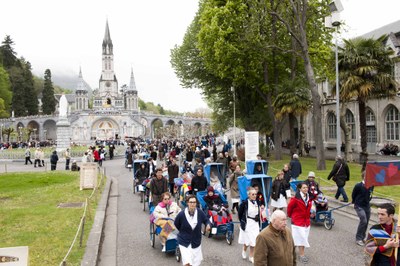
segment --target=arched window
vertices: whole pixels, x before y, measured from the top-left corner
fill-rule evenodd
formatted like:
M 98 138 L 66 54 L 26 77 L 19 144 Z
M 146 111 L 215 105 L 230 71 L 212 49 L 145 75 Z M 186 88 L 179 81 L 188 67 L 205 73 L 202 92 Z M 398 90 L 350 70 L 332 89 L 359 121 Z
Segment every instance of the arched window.
M 356 139 L 356 135 L 355 122 L 353 113 L 349 110 L 347 109 L 345 116 L 345 121 L 347 126 L 349 127 L 350 131 L 350 138 L 352 139 Z
M 400 138 L 400 118 L 398 109 L 392 106 L 393 107 L 390 107 L 386 115 L 385 123 L 386 131 L 386 140 L 399 140 Z
M 336 139 L 336 115 L 335 117 L 334 113 L 330 112 L 331 113 L 328 113 L 327 123 L 328 129 L 328 138 L 331 139 Z
M 375 122 L 375 116 L 373 112 L 369 109 L 366 111 L 366 122 Z

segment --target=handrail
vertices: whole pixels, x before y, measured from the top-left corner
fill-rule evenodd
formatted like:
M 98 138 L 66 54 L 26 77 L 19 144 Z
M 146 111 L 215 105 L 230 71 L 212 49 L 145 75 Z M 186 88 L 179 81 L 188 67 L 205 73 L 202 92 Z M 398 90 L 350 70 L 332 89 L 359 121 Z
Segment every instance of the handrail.
M 71 252 L 73 247 L 74 247 L 76 241 L 79 234 L 79 232 L 81 232 L 80 243 L 81 246 L 82 244 L 82 240 L 84 232 L 83 228 L 84 228 L 85 223 L 86 219 L 86 215 L 88 208 L 89 204 L 89 200 L 94 196 L 95 192 L 97 192 L 101 186 L 103 182 L 104 176 L 105 178 L 106 169 L 104 168 L 99 168 L 99 173 L 102 169 L 101 177 L 97 187 L 94 188 L 90 196 L 85 199 L 85 206 L 82 217 L 81 217 L 79 225 L 77 229 L 77 231 L 73 240 L 68 250 L 61 263 L 60 262 L 60 266 L 66 266 L 67 264 L 67 259 Z

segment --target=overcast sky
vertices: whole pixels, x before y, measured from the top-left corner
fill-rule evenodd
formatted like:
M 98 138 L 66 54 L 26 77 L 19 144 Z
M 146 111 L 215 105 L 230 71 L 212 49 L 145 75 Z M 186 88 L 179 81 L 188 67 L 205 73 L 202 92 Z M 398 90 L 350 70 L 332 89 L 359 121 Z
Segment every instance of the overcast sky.
M 101 72 L 101 46 L 104 35 L 106 21 L 108 17 L 111 38 L 114 46 L 114 65 L 119 85 L 128 84 L 132 66 L 139 95 L 143 100 L 161 104 L 164 108 L 182 112 L 193 111 L 197 108 L 206 106 L 198 89 L 182 89 L 170 63 L 170 50 L 177 44 L 181 44 L 186 30 L 198 9 L 198 0 L 115 0 L 111 1 L 97 0 L 14 0 L 2 2 L 2 11 L 0 17 L 0 37 L 1 41 L 9 34 L 15 43 L 14 47 L 18 57 L 24 56 L 31 63 L 35 74 L 42 77 L 48 67 L 54 75 L 61 74 L 77 76 L 81 65 L 84 78 L 92 88 L 97 88 Z M 360 35 L 400 19 L 400 0 L 342 0 L 344 10 L 340 16 L 346 22 L 348 32 L 343 35 L 347 38 Z

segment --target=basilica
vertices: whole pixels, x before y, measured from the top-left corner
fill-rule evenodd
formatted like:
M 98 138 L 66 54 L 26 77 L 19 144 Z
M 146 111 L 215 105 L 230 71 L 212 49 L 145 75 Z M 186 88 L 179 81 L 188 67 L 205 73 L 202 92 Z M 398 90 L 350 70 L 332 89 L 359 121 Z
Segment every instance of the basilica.
M 62 128 L 62 135 L 66 142 L 82 145 L 91 145 L 94 141 L 103 140 L 111 140 L 138 137 L 154 138 L 156 129 L 165 126 L 172 126 L 179 129 L 179 135 L 188 134 L 190 129 L 195 129 L 196 134 L 200 134 L 212 124 L 210 119 L 181 116 L 172 116 L 155 114 L 141 111 L 138 105 L 139 100 L 133 70 L 131 72 L 129 86 L 123 86 L 123 90 L 119 87 L 117 76 L 114 70 L 114 62 L 113 45 L 107 20 L 103 42 L 101 43 L 102 69 L 98 88 L 92 94 L 83 78 L 82 71 L 79 71 L 79 79 L 74 93 L 64 95 L 55 95 L 57 102 L 56 112 L 52 115 L 45 115 L 22 117 L 13 117 L 0 120 L 0 128 L 14 128 L 14 134 L 9 141 L 21 141 L 32 140 L 41 141 L 46 140 L 60 142 L 60 128 Z M 66 114 L 60 125 L 59 106 L 60 98 L 66 98 Z M 41 105 L 41 100 L 39 96 L 39 105 Z

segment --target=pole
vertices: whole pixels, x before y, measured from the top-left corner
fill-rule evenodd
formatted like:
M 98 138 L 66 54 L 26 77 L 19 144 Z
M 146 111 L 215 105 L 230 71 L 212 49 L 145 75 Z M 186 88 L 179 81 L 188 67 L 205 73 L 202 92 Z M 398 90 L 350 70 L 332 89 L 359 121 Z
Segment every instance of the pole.
M 234 151 L 234 156 L 236 156 L 236 118 L 235 101 L 235 91 L 234 87 L 232 87 L 233 97 L 233 106 L 234 110 L 233 115 L 234 115 L 233 120 L 234 134 L 233 143 L 234 141 L 233 145 Z
M 336 26 L 336 31 L 335 50 L 335 57 L 336 77 L 336 126 L 337 144 L 337 148 L 336 146 L 337 151 L 337 155 L 341 155 L 341 137 L 340 118 L 339 102 L 340 100 L 339 79 L 339 75 L 338 56 L 338 45 L 337 28 Z

